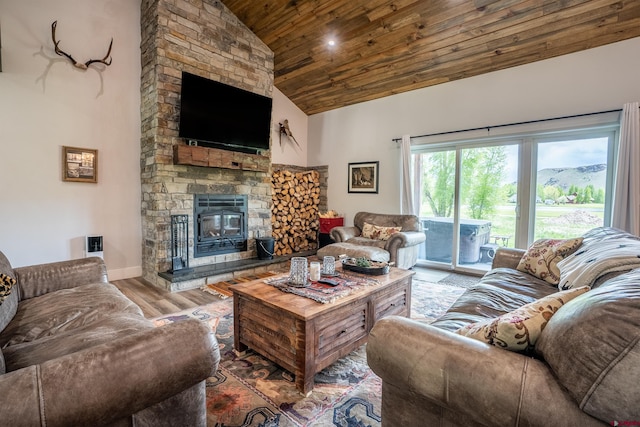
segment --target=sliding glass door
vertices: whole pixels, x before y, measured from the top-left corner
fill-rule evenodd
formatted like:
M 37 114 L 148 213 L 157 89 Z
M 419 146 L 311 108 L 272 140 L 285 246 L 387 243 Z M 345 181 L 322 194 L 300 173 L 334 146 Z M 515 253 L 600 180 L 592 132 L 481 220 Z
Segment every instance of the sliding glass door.
M 435 148 L 420 147 L 415 149 L 413 156 L 416 176 L 414 190 L 420 206 L 419 214 L 426 237 L 426 241 L 418 261 L 422 264 L 473 271 L 485 271 L 489 269 L 496 251 L 500 246 L 525 248 L 533 241 L 540 238 L 565 238 L 577 236 L 592 228 L 609 224 L 615 151 L 615 132 L 592 132 L 564 133 L 553 135 L 539 135 L 490 141 L 451 143 Z
M 423 229 L 427 236 L 421 258 L 431 261 L 450 264 L 452 260 L 453 237 L 453 219 L 456 196 L 456 165 L 457 151 L 452 149 L 422 154 L 418 154 L 417 162 L 421 176 L 420 185 L 420 211 L 419 215 L 422 222 Z
M 516 224 L 515 213 L 517 195 L 518 147 L 515 143 L 491 146 L 458 147 L 431 153 L 416 154 L 422 172 L 420 216 L 427 239 L 422 260 L 484 270 L 488 269 L 498 246 L 513 245 Z

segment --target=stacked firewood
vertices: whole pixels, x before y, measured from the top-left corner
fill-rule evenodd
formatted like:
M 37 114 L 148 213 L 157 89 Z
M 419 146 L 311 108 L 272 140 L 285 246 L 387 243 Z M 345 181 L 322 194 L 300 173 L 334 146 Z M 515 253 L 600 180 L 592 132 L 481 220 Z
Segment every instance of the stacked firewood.
M 320 196 L 320 189 L 319 174 L 316 170 L 301 172 L 293 172 L 286 170 L 273 171 L 272 178 L 273 189 L 272 194 L 273 205 L 272 210 L 272 234 L 275 240 L 275 255 L 279 256 L 316 249 L 317 245 L 317 235 L 319 227 L 318 212 Z

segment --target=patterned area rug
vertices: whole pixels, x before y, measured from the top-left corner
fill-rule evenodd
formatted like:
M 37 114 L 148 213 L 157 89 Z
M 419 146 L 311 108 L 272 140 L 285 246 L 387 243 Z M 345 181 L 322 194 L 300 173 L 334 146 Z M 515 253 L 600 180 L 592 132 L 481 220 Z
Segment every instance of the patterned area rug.
M 211 293 L 220 297 L 224 299 L 232 296 L 232 292 L 228 289 L 233 285 L 250 281 L 260 278 L 266 278 L 278 274 L 277 272 L 267 271 L 268 272 L 258 273 L 254 274 L 235 278 L 228 280 L 206 285 L 202 287 L 202 290 Z
M 436 283 L 443 285 L 448 285 L 460 287 L 467 288 L 476 283 L 480 280 L 480 277 L 469 275 L 455 273 L 451 273 Z
M 250 350 L 238 357 L 233 350 L 233 316 L 231 299 L 222 299 L 217 302 L 156 319 L 157 326 L 193 317 L 207 322 L 215 333 L 220 345 L 222 359 L 217 374 L 207 380 L 207 399 L 208 425 L 218 427 L 235 427 L 316 426 L 373 427 L 380 426 L 381 414 L 381 380 L 367 367 L 365 345 L 315 375 L 315 388 L 309 396 L 305 397 L 297 391 L 292 374 Z M 430 323 L 443 313 L 463 292 L 465 288 L 414 280 L 412 290 L 412 302 L 411 317 Z

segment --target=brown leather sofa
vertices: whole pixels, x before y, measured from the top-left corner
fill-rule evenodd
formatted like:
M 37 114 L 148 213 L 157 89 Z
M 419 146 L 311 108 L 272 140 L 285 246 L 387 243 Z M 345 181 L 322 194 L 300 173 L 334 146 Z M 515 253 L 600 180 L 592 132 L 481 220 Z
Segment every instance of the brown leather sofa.
M 640 280 L 639 258 L 634 261 L 633 251 L 640 257 L 640 238 L 612 229 L 600 228 L 589 231 L 575 256 L 581 256 L 601 245 L 617 246 L 616 239 L 627 239 L 618 246 L 631 256 L 621 255 L 612 250 L 595 257 L 586 256 L 584 265 L 594 279 L 590 290 L 560 307 L 543 329 L 532 353 L 513 352 L 453 333 L 462 326 L 489 318 L 493 318 L 558 291 L 557 287 L 515 269 L 524 251 L 505 249 L 498 250 L 493 262 L 493 269 L 465 292 L 443 316 L 430 325 L 405 318 L 391 317 L 378 321 L 371 332 L 367 348 L 368 364 L 382 379 L 382 426 L 576 426 L 631 425 L 640 421 Z M 600 268 L 594 264 L 599 262 L 608 267 Z
M 108 283 L 105 265 L 99 257 L 16 268 L 12 268 L 6 257 L 0 251 L 0 273 L 16 280 L 0 307 L 0 424 L 10 426 L 202 426 L 206 425 L 205 380 L 216 371 L 220 356 L 215 336 L 198 320 L 180 322 L 157 328 L 145 318 L 139 307 L 126 298 L 116 287 Z
M 331 237 L 337 244 L 327 246 L 318 252 L 319 256 L 330 255 L 337 256 L 343 253 L 352 257 L 366 257 L 375 261 L 392 262 L 397 267 L 405 269 L 412 268 L 416 263 L 420 247 L 425 242 L 425 235 L 421 230 L 419 218 L 413 215 L 382 214 L 365 212 L 358 212 L 354 217 L 354 225 L 335 227 L 330 232 Z M 364 223 L 382 227 L 401 227 L 401 231 L 393 234 L 388 240 L 380 240 L 362 237 Z

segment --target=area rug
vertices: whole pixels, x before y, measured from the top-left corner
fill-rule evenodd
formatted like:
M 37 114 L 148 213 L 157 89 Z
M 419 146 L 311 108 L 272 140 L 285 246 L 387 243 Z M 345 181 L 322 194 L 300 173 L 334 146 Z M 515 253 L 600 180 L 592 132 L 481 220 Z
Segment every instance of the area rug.
M 232 293 L 229 288 L 234 285 L 251 281 L 258 279 L 265 278 L 278 274 L 277 272 L 271 271 L 266 271 L 268 272 L 257 273 L 244 276 L 238 277 L 224 281 L 217 282 L 212 284 L 208 284 L 202 287 L 202 291 L 203 290 L 218 296 L 223 299 L 226 298 L 231 297 Z
M 239 356 L 233 351 L 233 309 L 231 299 L 222 299 L 214 303 L 155 319 L 157 326 L 193 317 L 207 323 L 215 333 L 220 346 L 221 360 L 217 374 L 207 380 L 207 403 L 208 425 L 217 427 L 336 426 L 353 427 L 380 426 L 381 415 L 381 381 L 369 368 L 366 362 L 366 346 L 362 347 L 315 375 L 315 388 L 307 398 L 297 391 L 292 374 L 250 350 Z M 411 317 L 426 322 L 431 322 L 443 313 L 463 292 L 464 288 L 415 280 L 412 287 Z
M 449 285 L 459 287 L 467 288 L 476 283 L 480 280 L 480 277 L 469 275 L 456 273 L 452 273 L 437 282 L 438 284 L 445 285 Z

